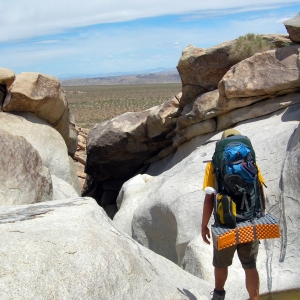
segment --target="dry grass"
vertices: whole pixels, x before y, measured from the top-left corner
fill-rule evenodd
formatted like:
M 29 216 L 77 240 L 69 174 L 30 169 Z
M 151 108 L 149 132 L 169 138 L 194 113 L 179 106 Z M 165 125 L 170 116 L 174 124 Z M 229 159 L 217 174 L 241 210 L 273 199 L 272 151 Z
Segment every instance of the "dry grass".
M 234 45 L 231 49 L 229 55 L 230 53 L 231 58 L 237 61 L 240 61 L 249 57 L 257 53 L 263 52 L 274 49 L 275 47 L 273 43 L 264 39 L 259 35 L 254 34 L 252 33 L 248 33 L 248 34 L 244 36 L 240 36 L 236 41 Z
M 80 127 L 91 128 L 96 124 L 126 112 L 133 112 L 142 111 L 149 108 L 163 103 L 181 91 L 181 83 L 171 83 L 169 84 L 157 84 L 135 85 L 118 85 L 96 86 L 67 86 L 63 87 L 66 93 L 71 113 L 75 116 L 76 125 Z

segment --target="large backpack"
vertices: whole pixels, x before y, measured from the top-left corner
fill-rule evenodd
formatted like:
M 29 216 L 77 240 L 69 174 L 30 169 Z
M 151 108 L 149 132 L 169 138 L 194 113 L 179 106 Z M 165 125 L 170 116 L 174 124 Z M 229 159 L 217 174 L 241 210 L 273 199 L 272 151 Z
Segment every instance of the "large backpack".
M 226 204 L 228 209 L 232 211 L 231 215 L 235 215 L 236 222 L 250 220 L 264 215 L 265 203 L 262 186 L 258 179 L 258 170 L 256 164 L 255 153 L 251 143 L 248 137 L 241 135 L 236 135 L 222 139 L 217 142 L 212 162 L 213 164 L 216 181 L 216 188 L 218 192 L 215 203 L 215 219 L 217 223 L 220 223 L 220 217 L 218 210 L 218 201 L 223 201 L 223 208 Z M 229 205 L 227 201 L 233 201 L 233 205 Z M 235 219 L 233 224 L 231 221 L 230 227 L 234 227 Z

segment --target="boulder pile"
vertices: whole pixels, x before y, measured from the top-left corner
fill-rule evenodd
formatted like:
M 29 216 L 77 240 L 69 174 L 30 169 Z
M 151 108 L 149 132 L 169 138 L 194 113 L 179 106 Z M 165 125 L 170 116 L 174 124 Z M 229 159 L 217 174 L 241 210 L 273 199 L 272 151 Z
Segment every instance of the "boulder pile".
M 187 75 L 180 73 L 183 80 L 183 90 L 178 104 L 179 109 L 174 119 L 174 127 L 165 137 L 171 139 L 174 152 L 162 158 L 158 156 L 151 158 L 151 165 L 123 184 L 117 199 L 118 211 L 112 220 L 115 225 L 126 232 L 142 245 L 167 258 L 196 276 L 214 285 L 214 279 L 212 263 L 212 245 L 206 245 L 201 239 L 201 220 L 204 195 L 202 185 L 206 161 L 211 160 L 216 143 L 224 129 L 234 127 L 250 138 L 254 146 L 258 163 L 266 182 L 267 211 L 279 220 L 281 231 L 281 238 L 261 241 L 258 260 L 258 267 L 261 283 L 261 293 L 270 293 L 278 291 L 299 289 L 299 260 L 293 254 L 300 246 L 300 241 L 297 237 L 300 229 L 299 179 L 300 141 L 300 89 L 299 44 L 288 42 L 282 47 L 255 54 L 231 66 L 221 77 L 216 86 L 215 79 L 217 72 L 213 71 L 211 85 L 203 73 L 207 69 L 198 65 L 200 72 L 193 77 L 191 72 Z M 244 271 L 236 257 L 230 270 L 226 287 L 228 299 L 247 299 L 247 294 L 243 280 L 235 280 L 244 277 Z M 181 59 L 193 63 L 195 54 L 211 53 L 207 50 L 196 51 L 192 46 L 188 46 Z M 203 89 L 199 95 L 189 98 L 196 89 Z M 189 59 L 185 56 L 190 50 L 194 56 Z M 180 111 L 181 100 L 184 95 L 184 103 Z M 182 72 L 180 59 L 178 69 Z
M 298 69 L 297 62 L 298 46 L 293 44 L 287 35 L 278 35 L 271 34 L 258 36 L 262 41 L 266 41 L 272 50 L 263 53 L 249 54 L 247 60 L 235 55 L 232 51 L 237 44 L 237 40 L 226 42 L 208 49 L 197 48 L 191 45 L 187 46 L 184 50 L 177 66 L 182 82 L 182 91 L 165 103 L 142 112 L 124 114 L 113 119 L 95 125 L 88 135 L 87 144 L 87 158 L 85 171 L 89 175 L 82 195 L 94 197 L 105 210 L 106 205 L 115 206 L 120 185 L 136 174 L 145 173 L 152 163 L 159 161 L 177 151 L 178 147 L 195 137 L 231 127 L 241 121 L 276 111 L 283 105 L 287 106 L 297 100 L 276 99 L 278 104 L 268 104 L 262 101 L 283 95 L 290 94 L 299 90 Z M 111 187 L 116 181 L 114 196 L 111 192 L 109 202 L 104 188 L 107 180 Z M 247 114 L 237 112 L 238 108 L 253 112 Z M 262 109 L 265 105 L 269 109 Z M 248 108 L 256 103 L 255 107 Z
M 200 234 L 204 194 L 202 189 L 205 161 L 210 160 L 223 130 L 234 127 L 251 139 L 255 149 L 257 161 L 266 182 L 266 210 L 280 221 L 281 238 L 261 241 L 257 265 L 260 276 L 261 294 L 289 290 L 299 290 L 300 264 L 298 257 L 300 245 L 300 181 L 300 91 L 299 16 L 284 23 L 290 35 L 261 35 L 273 46 L 267 51 L 252 53 L 240 59 L 232 53 L 237 41 L 232 41 L 207 49 L 202 49 L 189 45 L 183 52 L 178 64 L 178 70 L 182 80 L 182 91 L 163 104 L 138 113 L 128 113 L 96 125 L 90 131 L 77 127 L 69 111 L 66 95 L 55 77 L 36 73 L 23 73 L 16 75 L 11 70 L 0 68 L 0 126 L 2 171 L 0 177 L 0 258 L 0 286 L 2 299 L 192 299 L 208 300 L 214 285 L 213 269 L 211 264 L 213 246 L 203 243 Z M 235 257 L 225 286 L 228 299 L 248 299 L 244 283 L 244 271 Z M 81 186 L 86 197 L 79 197 Z
M 76 151 L 77 143 L 77 134 L 74 123 L 70 115 L 67 100 L 58 80 L 54 77 L 37 73 L 22 73 L 16 76 L 13 71 L 0 67 L 0 91 L 1 105 L 0 120 L 1 148 L 2 152 L 1 163 L 2 168 L 0 190 L 0 205 L 12 205 L 27 204 L 76 197 L 81 193 L 75 166 L 72 157 Z

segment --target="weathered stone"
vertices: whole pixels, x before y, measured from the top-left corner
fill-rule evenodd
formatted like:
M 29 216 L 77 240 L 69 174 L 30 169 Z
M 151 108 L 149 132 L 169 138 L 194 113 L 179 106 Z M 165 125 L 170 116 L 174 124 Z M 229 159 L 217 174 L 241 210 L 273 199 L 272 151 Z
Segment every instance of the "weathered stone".
M 236 57 L 231 51 L 237 40 L 232 40 L 206 49 L 198 48 L 192 45 L 187 46 L 184 50 L 178 64 L 177 68 L 181 78 L 183 87 L 182 91 L 182 95 L 179 106 L 182 108 L 203 92 L 210 91 L 217 89 L 219 82 L 229 69 L 243 58 Z M 290 44 L 291 42 L 286 35 L 264 34 L 265 35 L 260 35 L 263 39 L 274 45 L 276 48 L 285 46 Z
M 0 66 L 0 84 L 3 84 L 7 86 L 8 88 L 11 85 L 15 78 L 15 73 L 11 70 L 5 68 L 1 68 Z
M 31 113 L 22 112 L 14 114 L 10 113 L 0 112 L 0 127 L 5 130 L 17 136 L 22 136 L 37 150 L 42 160 L 44 166 L 47 167 L 51 175 L 54 175 L 70 184 L 80 193 L 80 189 L 74 163 L 68 156 L 66 144 L 60 134 L 51 126 L 45 121 Z
M 1 128 L 0 133 L 0 137 L 1 141 L 0 146 L 0 150 L 1 154 L 0 159 L 1 170 L 0 175 L 0 206 L 5 205 L 13 205 L 28 204 L 53 200 L 52 199 L 52 183 L 50 174 L 47 168 L 43 166 L 41 158 L 39 154 L 31 144 L 22 137 L 14 135 L 6 131 Z
M 215 131 L 217 125 L 215 120 L 213 119 L 209 119 L 189 126 L 182 130 L 178 131 L 173 139 L 173 147 L 178 147 L 179 145 L 184 143 L 190 140 L 194 137 Z
M 17 75 L 13 84 L 9 89 L 10 95 L 6 100 L 4 104 L 4 110 L 8 112 L 17 111 L 32 112 L 52 125 L 60 119 L 67 106 L 65 94 L 64 93 L 60 86 L 59 80 L 54 77 L 31 72 L 24 72 Z
M 300 102 L 300 93 L 293 93 L 286 95 L 258 102 L 258 103 L 231 111 L 222 115 L 217 118 L 217 130 L 220 130 L 228 128 L 242 121 L 252 119 L 275 112 L 284 108 Z
M 178 107 L 179 103 L 180 95 L 178 95 L 167 101 L 159 106 L 152 108 L 147 118 L 146 122 L 147 130 L 147 134 L 149 138 L 153 138 L 159 136 L 168 132 L 174 128 L 176 123 L 176 117 L 178 113 Z
M 184 258 L 187 244 L 194 240 L 201 232 L 201 222 L 204 194 L 202 187 L 205 165 L 204 160 L 210 160 L 215 148 L 215 141 L 220 138 L 221 132 L 199 136 L 180 146 L 175 154 L 151 165 L 146 174 L 156 176 L 146 183 L 144 181 L 136 182 L 134 187 L 124 185 L 118 199 L 120 208 L 114 219 L 127 232 L 143 245 L 178 264 L 185 262 Z M 264 241 L 260 245 L 258 270 L 261 278 L 261 293 L 299 288 L 300 263 L 295 254 L 300 246 L 300 241 L 296 232 L 299 230 L 300 210 L 298 198 L 300 188 L 298 183 L 299 173 L 299 136 L 300 105 L 296 104 L 272 114 L 238 124 L 237 129 L 250 138 L 255 149 L 257 160 L 268 187 L 265 191 L 267 198 L 267 212 L 275 216 L 280 222 L 284 238 Z M 248 297 L 243 280 L 235 280 L 244 277 L 244 271 L 239 263 L 236 268 L 230 268 L 228 283 L 236 283 L 226 285 L 228 299 L 243 299 Z M 201 253 L 198 263 L 199 271 L 210 284 L 214 286 L 213 268 L 211 260 L 212 254 L 212 246 L 208 247 L 203 241 L 197 250 Z M 289 277 L 288 281 L 283 279 Z
M 205 49 L 197 48 L 193 45 L 189 45 L 183 50 L 182 55 L 178 63 L 177 68 L 181 78 L 183 87 L 187 85 L 198 86 L 202 88 L 206 91 L 208 91 L 216 89 L 220 80 L 221 80 L 224 75 L 234 63 L 234 61 L 230 61 L 229 52 L 231 48 L 235 41 L 229 41 L 213 47 Z
M 270 98 L 300 90 L 300 84 L 299 71 L 300 69 L 298 60 L 299 56 L 298 46 L 296 45 L 256 54 L 232 67 L 226 74 L 220 82 L 218 87 L 220 95 L 218 109 L 230 110 L 248 105 L 266 98 Z
M 192 299 L 209 300 L 211 288 L 208 283 L 184 271 L 166 259 L 143 247 L 133 240 L 120 230 L 116 229 L 103 210 L 90 198 L 78 198 L 61 201 L 55 201 L 28 206 L 8 207 L 0 210 L 0 234 L 1 238 L 0 249 L 0 256 L 4 258 L 0 265 L 0 287 L 2 299 L 87 299 L 91 300 L 108 299 L 121 299 L 125 300 L 138 299 L 151 300 L 155 299 L 178 300 L 185 300 Z
M 217 109 L 218 102 L 219 98 L 219 90 L 215 90 L 210 92 L 205 93 L 194 99 L 192 102 L 185 106 L 180 116 L 177 121 L 176 128 L 176 132 L 188 126 L 219 115 L 220 114 L 225 112 Z
M 145 127 L 146 120 L 151 110 L 134 113 L 126 113 L 109 121 L 98 124 L 90 131 L 87 142 L 87 159 L 85 171 L 98 180 L 119 179 L 127 179 L 135 173 L 139 168 L 143 166 L 143 162 L 157 153 L 166 146 L 166 142 L 150 142 Z
M 74 142 L 74 137 L 69 131 L 69 121 L 70 123 L 69 111 L 66 97 L 64 92 L 60 85 L 59 80 L 54 77 L 37 73 L 25 72 L 17 75 L 13 83 L 9 88 L 9 92 L 7 95 L 3 105 L 3 111 L 8 112 L 31 112 L 45 120 L 60 132 L 69 148 L 71 153 L 76 151 L 77 137 L 76 133 L 76 139 Z
M 298 13 L 294 18 L 287 20 L 284 22 L 282 23 L 284 24 L 286 28 L 288 33 L 291 40 L 296 43 L 300 43 L 300 13 Z

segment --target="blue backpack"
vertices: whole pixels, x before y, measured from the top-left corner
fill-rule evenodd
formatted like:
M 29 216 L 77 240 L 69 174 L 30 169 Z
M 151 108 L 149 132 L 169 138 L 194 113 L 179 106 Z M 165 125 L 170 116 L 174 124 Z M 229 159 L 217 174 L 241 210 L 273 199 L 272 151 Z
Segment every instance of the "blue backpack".
M 212 162 L 213 164 L 217 190 L 219 195 L 224 195 L 227 203 L 223 203 L 223 207 L 232 207 L 228 203 L 229 199 L 234 202 L 236 209 L 236 215 L 234 216 L 236 222 L 250 220 L 264 215 L 265 203 L 262 186 L 258 179 L 258 171 L 255 159 L 255 153 L 251 143 L 248 137 L 240 135 L 235 135 L 223 139 L 217 142 Z M 231 219 L 230 224 L 230 227 L 234 227 L 235 223 Z M 216 218 L 216 206 L 215 208 L 215 218 L 218 222 L 218 218 Z M 230 214 L 230 219 L 233 214 Z

